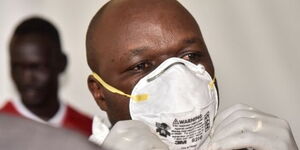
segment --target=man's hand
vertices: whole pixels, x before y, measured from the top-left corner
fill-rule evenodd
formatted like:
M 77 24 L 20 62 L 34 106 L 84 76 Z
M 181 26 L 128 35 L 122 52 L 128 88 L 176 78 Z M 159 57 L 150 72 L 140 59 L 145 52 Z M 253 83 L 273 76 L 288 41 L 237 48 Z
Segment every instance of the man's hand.
M 151 132 L 149 127 L 143 123 L 139 121 L 133 120 L 130 120 L 126 121 L 121 121 L 117 122 L 111 130 L 104 142 L 102 146 L 105 150 L 168 150 L 168 146 L 161 141 L 156 135 Z
M 279 118 L 262 112 L 251 107 L 246 105 L 239 104 L 231 107 L 222 112 L 217 115 L 215 121 L 211 134 L 211 144 L 209 147 L 210 150 L 230 150 L 247 148 L 251 149 L 260 150 L 298 150 L 298 148 L 292 134 L 289 124 L 284 120 Z

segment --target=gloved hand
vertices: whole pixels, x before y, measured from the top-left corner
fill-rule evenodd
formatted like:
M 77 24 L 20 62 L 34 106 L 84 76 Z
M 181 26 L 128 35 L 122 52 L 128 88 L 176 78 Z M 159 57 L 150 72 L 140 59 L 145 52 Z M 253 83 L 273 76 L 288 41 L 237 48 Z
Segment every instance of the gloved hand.
M 120 121 L 115 124 L 108 135 L 104 141 L 103 145 L 101 147 L 106 150 L 168 150 L 168 146 L 161 141 L 156 135 L 151 132 L 149 127 L 143 123 L 139 121 L 133 120 L 128 120 L 126 121 Z
M 298 148 L 292 134 L 289 124 L 284 120 L 279 118 L 262 112 L 251 107 L 246 105 L 239 104 L 232 106 L 216 116 L 215 122 L 211 134 L 211 142 L 208 149 L 213 150 L 227 150 L 242 149 L 246 148 L 258 150 L 298 150 Z

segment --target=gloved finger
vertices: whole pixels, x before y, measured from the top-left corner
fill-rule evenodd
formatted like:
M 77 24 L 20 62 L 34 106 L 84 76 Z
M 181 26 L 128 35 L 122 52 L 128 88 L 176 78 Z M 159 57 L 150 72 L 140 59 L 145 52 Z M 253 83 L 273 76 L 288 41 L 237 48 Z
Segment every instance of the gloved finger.
M 153 134 L 148 126 L 141 122 L 136 120 L 129 120 L 125 121 L 120 121 L 116 123 L 105 140 L 102 146 L 102 148 L 109 150 L 125 150 L 129 149 L 134 150 L 146 150 L 150 149 L 161 150 L 166 150 L 168 149 L 167 145 L 162 142 L 155 134 Z
M 234 112 L 233 112 L 230 114 L 219 123 L 218 124 L 214 124 L 212 135 L 218 132 L 220 131 L 218 130 L 223 130 L 223 128 L 232 122 L 238 119 L 239 118 L 251 118 L 255 119 L 255 118 L 259 119 L 260 118 L 264 118 L 272 117 L 272 116 L 265 114 L 256 110 L 256 111 L 251 110 L 247 109 L 240 109 L 242 110 L 237 110 Z M 267 119 L 263 119 L 265 120 Z
M 227 125 L 222 127 L 222 129 L 216 130 L 212 136 L 211 135 L 211 140 L 213 141 L 217 141 L 221 139 L 226 138 L 229 136 L 240 133 L 242 134 L 246 132 L 255 132 L 262 129 L 262 121 L 260 120 L 255 119 L 251 118 L 243 117 L 241 118 L 239 118 L 227 124 Z
M 238 111 L 239 110 L 255 110 L 254 108 L 244 104 L 238 104 L 234 105 L 217 114 L 217 115 L 214 122 L 214 126 L 218 126 L 221 122 L 224 122 L 222 121 L 228 117 L 228 116 L 234 112 Z
M 233 150 L 244 149 L 249 148 L 257 150 L 288 150 L 286 149 L 275 149 L 270 141 L 270 140 L 274 140 L 267 137 L 261 135 L 257 135 L 257 133 L 253 132 L 246 132 L 242 134 L 240 133 L 238 133 L 216 141 L 211 141 L 211 146 L 210 144 L 208 150 Z
M 217 141 L 211 141 L 211 143 L 208 148 L 210 150 L 232 150 L 243 149 L 248 148 L 256 150 L 298 150 L 298 148 L 295 141 L 294 141 L 293 137 L 289 138 L 283 138 L 276 136 L 270 136 L 270 134 L 266 135 L 265 134 L 261 134 L 258 132 L 244 132 L 243 134 L 239 133 L 235 134 L 219 140 Z
M 211 138 L 212 141 L 216 141 L 221 139 L 226 138 L 232 135 L 239 134 L 243 134 L 249 132 L 258 133 L 262 135 L 267 135 L 277 137 L 275 136 L 279 136 L 283 138 L 287 138 L 288 137 L 290 133 L 286 131 L 290 131 L 289 127 L 286 127 L 277 121 L 265 121 L 264 119 L 243 117 L 237 119 L 230 123 L 228 125 L 223 127 L 223 130 L 220 130 L 214 134 Z
M 239 149 L 244 148 L 251 147 L 257 150 L 270 150 L 268 149 L 277 150 L 286 150 L 297 149 L 297 146 L 295 142 L 290 128 L 288 124 L 285 120 L 275 117 L 271 115 L 265 115 L 265 113 L 257 112 L 250 112 L 250 116 L 254 113 L 258 118 L 252 117 L 239 117 L 223 126 L 221 122 L 222 129 L 215 130 L 215 132 L 211 138 L 212 148 L 217 149 Z M 230 115 L 225 119 L 231 120 L 232 115 Z M 249 116 L 249 114 L 245 113 L 247 114 L 243 116 Z M 226 122 L 226 120 L 223 121 Z
M 251 118 L 259 120 L 263 120 L 265 121 L 277 123 L 276 120 L 277 119 L 273 120 L 275 119 L 273 118 L 277 118 L 277 117 L 261 112 L 257 110 L 242 109 L 238 110 L 235 111 L 230 114 L 225 118 L 224 118 L 222 122 L 216 125 L 216 123 L 213 128 L 213 132 L 210 134 L 212 135 L 219 132 L 219 130 L 223 130 L 225 126 L 227 126 L 232 122 L 238 119 L 239 118 Z

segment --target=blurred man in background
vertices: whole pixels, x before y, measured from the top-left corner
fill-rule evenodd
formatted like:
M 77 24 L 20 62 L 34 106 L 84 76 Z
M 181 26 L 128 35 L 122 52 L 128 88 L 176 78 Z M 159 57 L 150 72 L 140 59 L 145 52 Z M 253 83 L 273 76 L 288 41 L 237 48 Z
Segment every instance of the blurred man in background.
M 8 101 L 0 111 L 3 112 L 10 113 L 32 119 L 41 122 L 46 122 L 54 126 L 70 128 L 77 130 L 86 135 L 91 134 L 91 118 L 80 113 L 71 107 L 63 103 L 59 97 L 58 91 L 59 87 L 59 75 L 64 72 L 67 65 L 67 56 L 63 53 L 58 32 L 54 25 L 44 19 L 38 18 L 29 18 L 18 25 L 13 34 L 10 42 L 9 49 L 11 72 L 12 78 L 19 93 L 20 99 L 16 100 L 16 99 Z

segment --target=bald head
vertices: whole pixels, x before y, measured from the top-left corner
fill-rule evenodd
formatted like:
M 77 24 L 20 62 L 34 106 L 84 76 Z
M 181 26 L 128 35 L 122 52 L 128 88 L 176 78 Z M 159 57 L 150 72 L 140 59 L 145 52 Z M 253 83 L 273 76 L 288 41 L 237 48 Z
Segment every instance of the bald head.
M 138 81 L 153 70 L 165 60 L 172 57 L 178 57 L 196 64 L 200 64 L 204 65 L 209 73 L 213 76 L 214 72 L 213 66 L 209 55 L 198 26 L 195 20 L 187 10 L 179 3 L 175 0 L 112 0 L 99 10 L 91 22 L 87 34 L 86 44 L 87 52 L 87 57 L 88 63 L 93 72 L 97 73 L 103 80 L 112 86 L 126 93 L 130 93 Z M 130 119 L 129 106 L 129 99 L 110 92 L 104 88 L 93 76 L 89 76 L 88 81 L 88 86 L 98 105 L 102 110 L 106 111 L 111 122 L 113 124 L 120 120 L 126 120 Z
M 178 29 L 184 25 L 188 24 L 199 30 L 196 22 L 189 12 L 178 2 L 175 0 L 111 0 L 102 7 L 95 15 L 90 23 L 87 34 L 86 39 L 87 59 L 90 67 L 93 71 L 97 71 L 102 66 L 101 61 L 103 54 L 108 52 L 107 45 L 108 43 L 117 44 L 120 39 L 120 35 L 126 35 L 130 30 L 134 29 L 147 31 L 148 29 L 150 33 L 151 24 L 152 25 L 159 23 L 164 24 L 168 26 L 176 25 Z M 127 40 L 126 37 L 120 40 Z M 101 47 L 97 47 L 97 45 L 101 44 Z

